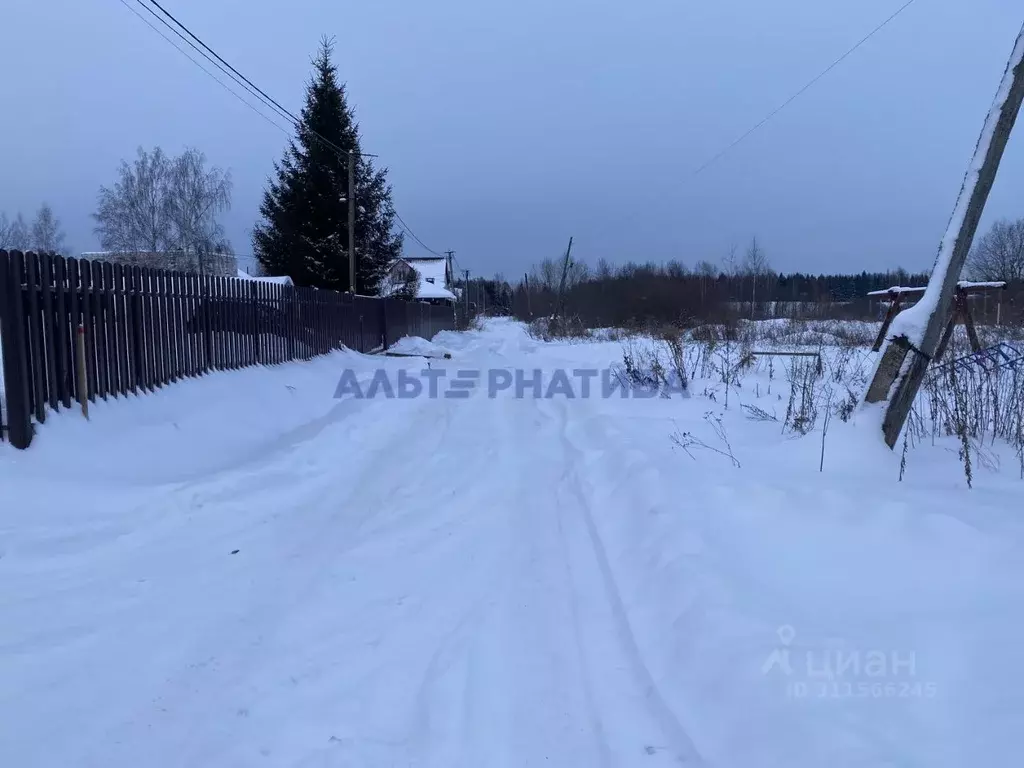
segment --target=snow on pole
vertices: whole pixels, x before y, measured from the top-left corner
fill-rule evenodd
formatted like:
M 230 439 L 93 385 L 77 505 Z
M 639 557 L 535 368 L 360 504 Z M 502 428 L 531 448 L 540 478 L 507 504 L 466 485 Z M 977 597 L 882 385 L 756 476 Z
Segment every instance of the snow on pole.
M 901 312 L 893 321 L 885 348 L 880 356 L 865 398 L 866 403 L 888 402 L 882 424 L 885 440 L 891 449 L 896 443 L 952 311 L 955 292 L 1006 145 L 1024 98 L 1024 28 L 1022 28 L 994 102 L 986 120 L 954 211 L 940 246 L 931 278 L 922 298 L 916 305 Z

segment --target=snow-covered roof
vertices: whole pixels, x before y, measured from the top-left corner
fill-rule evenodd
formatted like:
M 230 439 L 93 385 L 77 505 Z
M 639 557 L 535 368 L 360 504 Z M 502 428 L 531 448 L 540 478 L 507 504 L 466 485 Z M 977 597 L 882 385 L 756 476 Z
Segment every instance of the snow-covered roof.
M 415 270 L 419 277 L 416 299 L 442 299 L 454 301 L 457 297 L 446 285 L 446 259 L 439 257 L 407 257 L 400 260 Z
M 287 276 L 254 276 L 250 275 L 241 269 L 237 269 L 237 277 L 242 279 L 251 280 L 280 285 L 286 285 L 290 286 L 294 283 L 291 278 Z

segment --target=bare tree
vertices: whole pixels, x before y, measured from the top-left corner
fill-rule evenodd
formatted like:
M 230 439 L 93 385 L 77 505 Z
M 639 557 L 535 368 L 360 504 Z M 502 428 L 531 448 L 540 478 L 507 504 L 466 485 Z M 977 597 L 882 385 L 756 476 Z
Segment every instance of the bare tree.
M 10 250 L 27 251 L 31 246 L 31 238 L 28 226 L 21 213 L 18 213 L 14 221 L 10 226 L 8 237 Z
M 39 210 L 32 226 L 31 239 L 31 247 L 37 251 L 47 253 L 62 253 L 65 249 L 65 236 L 60 223 L 49 204 L 44 203 Z
M 97 212 L 92 216 L 98 223 L 95 229 L 104 250 L 131 253 L 154 253 L 171 249 L 173 238 L 169 209 L 168 191 L 171 171 L 171 161 L 158 146 L 150 153 L 140 147 L 133 165 L 123 160 L 119 170 L 119 180 L 111 187 L 102 186 L 99 192 Z
M 996 222 L 977 244 L 970 254 L 967 265 L 969 275 L 976 280 L 989 281 L 1004 281 L 1024 279 L 1024 218 L 1013 221 L 1004 219 Z
M 558 291 L 561 284 L 564 263 L 564 259 L 554 260 L 549 258 L 542 261 L 534 267 L 531 282 L 540 288 L 554 292 Z M 565 287 L 567 291 L 590 278 L 590 270 L 586 263 L 570 259 L 566 273 Z
M 743 276 L 749 276 L 751 281 L 751 297 L 750 318 L 754 319 L 757 303 L 757 284 L 768 275 L 772 274 L 772 270 L 768 262 L 766 254 L 754 236 L 747 250 L 739 274 Z
M 589 266 L 584 262 L 571 259 L 567 273 L 566 285 L 567 289 L 576 286 L 589 280 L 591 276 L 591 272 Z
M 9 221 L 5 212 L 0 212 L 0 250 L 6 250 L 10 245 L 10 237 L 12 225 Z
M 739 261 L 737 255 L 737 246 L 734 244 L 730 246 L 729 253 L 723 259 L 723 264 L 725 273 L 733 276 L 742 274 L 742 266 Z
M 230 209 L 232 183 L 230 174 L 216 167 L 205 169 L 205 156 L 196 149 L 189 149 L 173 161 L 168 192 L 168 212 L 179 249 L 200 254 L 216 253 L 228 249 L 223 227 L 217 220 L 218 215 Z
M 209 262 L 232 252 L 217 216 L 230 209 L 232 182 L 228 173 L 218 168 L 207 168 L 205 156 L 197 149 L 187 149 L 178 157 L 168 157 L 159 147 L 149 152 L 140 148 L 134 164 L 123 162 L 119 170 L 119 180 L 111 187 L 100 187 L 95 229 L 105 250 L 134 254 L 175 253 L 168 265 L 176 268 L 205 270 Z
M 556 264 L 553 259 L 548 258 L 541 261 L 539 265 L 535 266 L 533 270 L 533 283 L 538 287 L 550 291 L 556 291 L 560 283 L 561 275 L 561 264 Z
M 695 267 L 695 273 L 699 276 L 705 278 L 716 278 L 720 272 L 719 268 L 712 262 L 706 259 L 698 262 Z
M 748 275 L 761 277 L 773 273 L 766 256 L 765 251 L 761 248 L 755 236 L 752 240 L 746 252 L 742 267 L 742 273 Z
M 677 260 L 670 260 L 666 266 L 665 273 L 671 278 L 677 279 L 685 277 L 690 274 L 689 270 L 685 264 Z

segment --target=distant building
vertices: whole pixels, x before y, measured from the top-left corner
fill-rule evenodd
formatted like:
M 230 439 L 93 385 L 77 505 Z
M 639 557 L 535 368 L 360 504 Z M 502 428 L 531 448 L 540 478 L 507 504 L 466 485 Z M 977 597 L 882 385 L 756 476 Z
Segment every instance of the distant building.
M 115 251 L 87 252 L 81 254 L 81 259 L 106 261 L 127 266 L 137 266 L 146 268 L 229 277 L 238 277 L 238 266 L 236 256 L 221 252 L 199 254 L 193 251 L 175 251 L 139 252 Z
M 389 295 L 399 291 L 409 278 L 415 275 L 417 279 L 416 299 L 434 304 L 453 304 L 457 298 L 453 283 L 453 277 L 448 259 L 442 257 L 402 257 L 392 265 L 384 281 L 381 295 Z

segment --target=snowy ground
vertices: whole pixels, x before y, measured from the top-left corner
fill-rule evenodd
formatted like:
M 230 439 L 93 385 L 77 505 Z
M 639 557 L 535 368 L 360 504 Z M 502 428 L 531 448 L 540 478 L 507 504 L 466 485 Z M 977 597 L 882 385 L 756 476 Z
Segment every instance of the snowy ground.
M 49 421 L 28 452 L 0 451 L 0 766 L 467 766 L 1010 766 L 1019 764 L 1018 728 L 1024 720 L 1024 529 L 1019 518 L 1024 487 L 1014 468 L 978 470 L 974 491 L 967 491 L 953 445 L 922 446 L 909 453 L 907 478 L 897 483 L 899 457 L 882 448 L 873 413 L 830 426 L 824 472 L 819 473 L 821 432 L 798 438 L 744 417 L 740 402 L 778 403 L 780 382 L 748 379 L 725 406 L 711 382 L 695 382 L 691 399 L 515 398 L 513 387 L 488 398 L 485 383 L 464 399 L 333 398 L 346 367 L 368 386 L 376 370 L 419 372 L 424 360 L 339 354 L 309 363 L 225 373 L 177 385 L 153 396 L 95 407 L 90 425 L 71 413 Z M 430 361 L 432 370 L 542 370 L 602 368 L 622 360 L 620 343 L 541 344 L 513 323 L 493 322 L 483 331 L 435 338 L 454 358 Z M 688 431 L 715 447 L 714 416 L 720 416 L 739 467 L 717 452 L 674 448 L 669 434 Z

